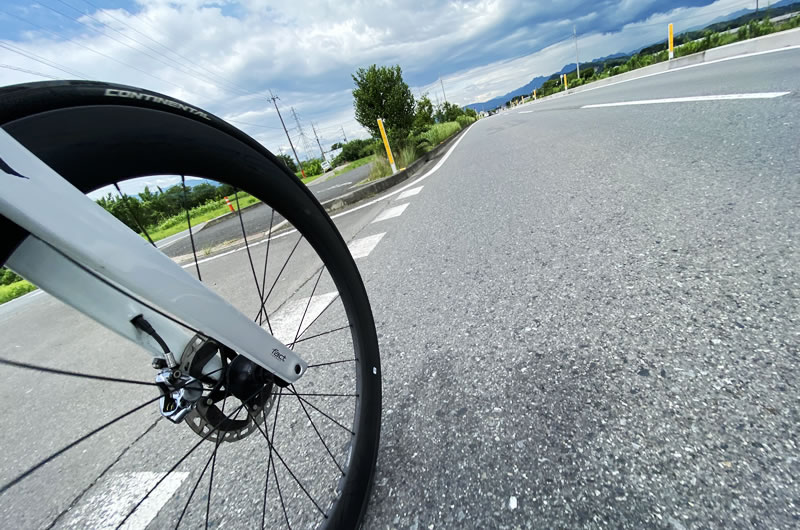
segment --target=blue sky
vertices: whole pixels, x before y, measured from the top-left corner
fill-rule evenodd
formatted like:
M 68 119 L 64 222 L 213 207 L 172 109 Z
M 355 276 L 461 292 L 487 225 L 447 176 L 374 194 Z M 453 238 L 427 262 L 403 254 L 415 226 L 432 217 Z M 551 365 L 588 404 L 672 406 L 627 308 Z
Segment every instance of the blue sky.
M 270 88 L 281 97 L 279 103 L 292 135 L 309 156 L 318 155 L 311 134 L 312 121 L 326 146 L 341 139 L 343 129 L 348 138 L 367 135 L 353 118 L 350 73 L 369 64 L 400 64 L 416 96 L 428 92 L 434 101 L 443 98 L 438 78 L 443 78 L 447 99 L 462 105 L 502 95 L 539 75 L 550 74 L 574 59 L 573 24 L 578 29 L 581 60 L 632 50 L 664 38 L 667 22 L 674 22 L 677 30 L 700 26 L 728 13 L 755 5 L 751 0 L 680 0 L 673 2 L 646 0 L 563 0 L 558 2 L 531 0 L 420 0 L 406 3 L 393 0 L 358 0 L 354 2 L 295 0 L 288 2 L 175 0 L 0 0 L 0 83 L 5 84 L 45 79 L 85 77 L 145 87 L 188 101 L 233 122 L 275 152 L 289 147 L 268 96 Z M 289 107 L 293 107 L 310 142 L 304 147 Z

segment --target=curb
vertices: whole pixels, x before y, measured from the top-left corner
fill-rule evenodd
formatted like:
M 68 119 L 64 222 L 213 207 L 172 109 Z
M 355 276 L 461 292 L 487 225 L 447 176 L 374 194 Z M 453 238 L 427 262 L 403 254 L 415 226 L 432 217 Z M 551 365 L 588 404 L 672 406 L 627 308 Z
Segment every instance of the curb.
M 344 195 L 325 201 L 322 205 L 326 212 L 336 211 L 348 205 L 353 204 L 394 186 L 412 177 L 422 165 L 439 156 L 449 145 L 470 127 L 466 127 L 448 138 L 404 169 L 396 173 L 365 185 L 358 189 Z M 222 222 L 235 215 L 237 212 L 229 212 L 223 215 L 205 222 L 205 224 L 198 232 Z M 239 211 L 261 204 L 261 201 L 241 208 Z
M 440 156 L 450 144 L 466 131 L 470 127 L 465 127 L 455 134 L 446 139 L 430 151 L 415 161 L 406 168 L 394 174 L 372 182 L 365 185 L 358 189 L 338 197 L 334 198 L 322 203 L 323 208 L 329 213 L 338 210 L 384 191 L 392 187 L 413 177 L 424 164 Z

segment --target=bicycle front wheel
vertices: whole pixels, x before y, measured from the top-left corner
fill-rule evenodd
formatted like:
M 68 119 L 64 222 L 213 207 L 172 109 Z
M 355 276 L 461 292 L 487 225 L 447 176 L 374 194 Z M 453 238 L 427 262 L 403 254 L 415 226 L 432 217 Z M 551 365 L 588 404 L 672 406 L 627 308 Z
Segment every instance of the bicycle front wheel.
M 223 525 L 234 528 L 296 527 L 357 528 L 366 508 L 376 464 L 381 412 L 381 374 L 376 331 L 364 285 L 343 237 L 308 189 L 259 143 L 212 115 L 162 95 L 130 87 L 92 82 L 49 82 L 12 86 L 0 90 L 0 126 L 83 193 L 106 195 L 107 206 L 202 281 L 294 349 L 310 363 L 306 374 L 295 386 L 265 386 L 257 408 L 228 393 L 211 395 L 186 424 L 174 425 L 160 417 L 155 404 L 144 405 L 158 396 L 154 388 L 135 389 L 121 380 L 153 382 L 148 356 L 132 354 L 134 347 L 94 330 L 84 330 L 85 318 L 50 300 L 28 305 L 26 311 L 13 314 L 4 331 L 4 395 L 21 396 L 32 387 L 41 402 L 59 405 L 39 408 L 33 425 L 28 416 L 4 411 L 5 430 L 27 438 L 24 448 L 5 455 L 17 464 L 0 469 L 0 527 L 91 526 L 102 516 L 104 526 L 140 524 L 164 527 Z M 102 357 L 80 348 L 70 354 L 37 344 L 31 337 L 56 333 L 60 344 L 73 336 L 76 326 L 103 347 Z M 0 260 L 5 261 L 28 234 L 1 217 L 0 230 L 6 235 L 0 249 Z M 221 204 L 218 194 L 225 193 L 235 213 L 199 232 L 198 220 Z M 237 354 L 219 350 L 219 371 L 229 370 Z M 184 217 L 189 231 L 156 241 Z M 191 207 L 200 192 L 208 194 L 209 206 Z M 173 211 L 176 203 L 182 210 L 165 221 L 152 213 Z M 90 379 L 96 374 L 121 379 L 115 382 Z M 143 196 L 134 197 L 144 182 L 150 186 Z M 54 442 L 51 435 L 64 433 L 64 441 Z M 73 405 L 65 406 L 61 399 L 74 398 Z

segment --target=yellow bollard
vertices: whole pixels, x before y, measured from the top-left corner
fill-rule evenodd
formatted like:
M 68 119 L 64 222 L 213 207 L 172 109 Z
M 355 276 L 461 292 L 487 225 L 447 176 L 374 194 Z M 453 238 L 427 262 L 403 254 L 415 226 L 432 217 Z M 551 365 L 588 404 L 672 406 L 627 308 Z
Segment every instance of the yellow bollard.
M 568 85 L 567 76 L 566 74 L 562 74 L 564 75 L 564 86 L 566 92 L 568 89 Z
M 389 162 L 392 169 L 393 174 L 397 172 L 397 171 L 393 157 L 388 140 L 384 127 L 382 119 L 378 118 L 377 120 L 386 151 Z
M 669 54 L 669 58 L 671 61 L 674 57 L 674 52 L 673 25 L 674 24 L 670 23 L 668 29 L 668 38 Z

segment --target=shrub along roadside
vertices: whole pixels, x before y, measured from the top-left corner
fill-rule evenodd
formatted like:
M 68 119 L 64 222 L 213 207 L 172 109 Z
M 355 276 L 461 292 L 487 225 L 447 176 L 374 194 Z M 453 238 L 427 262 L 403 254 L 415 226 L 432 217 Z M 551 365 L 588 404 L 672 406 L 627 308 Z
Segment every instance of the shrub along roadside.
M 16 282 L 5 285 L 0 285 L 0 305 L 37 289 L 37 287 L 28 281 L 23 279 Z
M 420 134 L 409 134 L 404 144 L 392 148 L 396 166 L 399 170 L 405 168 L 448 138 L 457 133 L 467 126 L 476 121 L 474 117 L 463 115 L 458 117 L 455 121 L 433 124 Z M 383 178 L 392 174 L 392 170 L 384 151 L 376 155 L 375 162 L 372 167 L 368 178 L 360 182 L 360 184 Z

